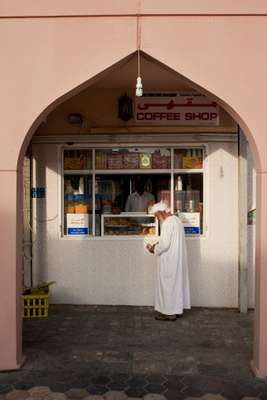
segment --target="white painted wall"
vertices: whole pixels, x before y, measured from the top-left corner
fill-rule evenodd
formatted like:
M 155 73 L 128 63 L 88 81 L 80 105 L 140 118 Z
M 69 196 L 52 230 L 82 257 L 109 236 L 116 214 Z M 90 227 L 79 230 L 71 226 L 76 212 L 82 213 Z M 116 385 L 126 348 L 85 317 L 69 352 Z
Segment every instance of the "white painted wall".
M 61 189 L 58 183 L 58 150 L 55 144 L 33 144 L 33 151 L 36 162 L 36 186 L 46 186 L 46 199 L 35 200 L 36 210 L 35 216 L 38 220 L 34 225 L 35 234 L 33 247 L 34 283 L 45 280 L 56 280 L 57 284 L 51 290 L 51 303 L 89 304 L 153 305 L 155 258 L 144 251 L 142 239 L 71 239 L 59 237 L 60 218 L 58 204 Z M 189 259 L 192 303 L 194 306 L 227 307 L 238 307 L 238 160 L 236 143 L 209 143 L 209 151 L 207 167 L 206 207 L 207 213 L 207 232 L 205 237 L 187 239 Z M 47 218 L 49 222 L 42 222 Z
M 254 308 L 255 302 L 255 255 L 256 233 L 256 225 L 248 225 L 248 304 L 249 308 Z M 252 154 L 249 145 L 247 145 L 248 165 L 248 211 L 256 208 L 256 172 Z

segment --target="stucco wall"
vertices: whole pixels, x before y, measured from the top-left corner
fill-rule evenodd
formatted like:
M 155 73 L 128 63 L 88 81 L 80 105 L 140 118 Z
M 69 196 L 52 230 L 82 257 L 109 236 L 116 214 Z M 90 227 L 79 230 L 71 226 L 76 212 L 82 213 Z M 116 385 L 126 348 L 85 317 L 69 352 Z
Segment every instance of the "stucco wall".
M 0 292 L 7 296 L 0 306 L 0 331 L 1 369 L 16 368 L 22 363 L 20 307 L 19 303 L 22 235 L 20 228 L 22 221 L 21 176 L 16 169 L 21 169 L 24 150 L 42 119 L 72 91 L 78 91 L 96 75 L 136 50 L 137 46 L 137 12 L 146 5 L 147 17 L 141 18 L 141 31 L 140 44 L 143 51 L 164 63 L 200 86 L 204 92 L 210 92 L 239 123 L 249 139 L 256 162 L 257 180 L 257 199 L 256 294 L 254 369 L 258 376 L 267 376 L 267 349 L 266 288 L 267 282 L 266 257 L 266 236 L 265 229 L 267 218 L 266 205 L 267 189 L 266 126 L 265 95 L 267 87 L 266 72 L 267 63 L 266 46 L 267 27 L 266 20 L 266 1 L 260 0 L 251 2 L 223 0 L 216 2 L 211 0 L 195 1 L 169 1 L 150 0 L 127 2 L 120 0 L 111 3 L 107 1 L 100 2 L 80 0 L 74 3 L 61 0 L 38 3 L 32 0 L 26 1 L 1 1 L 0 15 L 4 16 L 0 24 L 1 70 L 2 82 L 0 104 L 1 114 L 1 141 L 0 174 L 1 186 L 6 188 L 1 195 L 0 210 L 5 210 L 2 221 L 1 238 L 1 267 Z M 26 18 L 33 15 L 39 18 Z
M 124 18 L 107 16 L 98 18 L 40 18 L 2 19 L 0 26 L 0 39 L 3 52 L 1 67 L 1 75 L 11 77 L 3 81 L 2 90 L 3 96 L 0 100 L 0 104 L 3 115 L 3 122 L 12 134 L 5 135 L 5 150 L 0 160 L 0 167 L 10 169 L 17 163 L 20 148 L 25 138 L 25 133 L 31 129 L 28 139 L 53 107 L 65 99 L 93 82 L 96 76 L 137 50 L 136 32 L 137 22 L 135 16 Z M 141 49 L 149 55 L 186 77 L 194 85 L 211 94 L 235 116 L 245 132 L 255 135 L 248 138 L 255 151 L 254 139 L 259 141 L 259 155 L 264 146 L 264 112 L 259 111 L 263 103 L 257 102 L 257 118 L 248 96 L 248 86 L 252 90 L 261 87 L 262 94 L 267 80 L 260 78 L 265 75 L 265 32 L 266 26 L 264 18 L 259 18 L 255 24 L 254 19 L 247 16 L 226 18 L 228 16 L 214 17 L 205 16 L 197 18 L 193 16 L 155 17 L 141 17 Z M 261 155 L 261 161 L 257 156 L 257 169 L 261 162 L 264 169 L 265 157 Z M 245 52 L 235 51 L 243 47 Z M 28 106 L 24 109 L 21 105 L 22 102 Z M 250 55 L 246 56 L 249 49 Z
M 248 302 L 249 307 L 254 307 L 255 303 L 255 261 L 256 239 L 256 220 L 253 225 L 248 224 L 248 286 L 249 290 L 248 291 L 249 295 Z M 248 212 L 256 208 L 256 175 L 255 166 L 251 152 L 249 146 L 247 146 L 248 172 Z
M 160 15 L 164 14 L 175 15 L 179 14 L 186 15 L 204 15 L 208 14 L 223 15 L 228 14 L 233 15 L 248 14 L 252 15 L 263 14 L 267 12 L 267 8 L 265 0 L 244 1 L 244 0 L 217 0 L 215 3 L 214 0 L 199 0 L 197 3 L 193 0 L 181 0 L 178 2 L 175 0 L 170 0 L 163 2 L 160 0 L 129 0 L 126 2 L 122 0 L 113 0 L 112 3 L 108 0 L 103 0 L 100 2 L 84 0 L 76 0 L 74 4 L 72 0 L 48 0 L 44 3 L 37 2 L 33 0 L 25 0 L 22 5 L 20 1 L 1 0 L 0 14 L 4 16 L 67 16 L 80 15 L 84 16 L 115 15 L 133 15 L 139 14 Z

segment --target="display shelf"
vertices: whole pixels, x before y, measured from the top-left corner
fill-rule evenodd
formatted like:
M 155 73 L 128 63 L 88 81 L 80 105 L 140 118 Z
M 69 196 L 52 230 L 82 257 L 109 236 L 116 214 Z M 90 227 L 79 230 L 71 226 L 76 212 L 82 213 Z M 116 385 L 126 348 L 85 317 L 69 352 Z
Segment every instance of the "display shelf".
M 178 174 L 187 173 L 187 174 L 192 173 L 203 173 L 204 169 L 174 169 L 174 174 Z
M 102 175 L 117 174 L 115 175 L 130 174 L 162 174 L 171 173 L 172 169 L 115 169 L 100 169 L 95 169 L 95 174 Z M 64 175 L 88 175 L 93 174 L 93 170 L 64 170 Z M 201 173 L 205 170 L 203 169 L 174 169 L 174 173 Z
M 103 175 L 114 174 L 118 175 L 129 174 L 139 174 L 137 175 L 144 174 L 169 174 L 171 173 L 171 169 L 123 169 L 113 170 L 107 169 L 97 170 L 96 168 L 95 173 L 97 175 Z
M 84 169 L 80 170 L 64 170 L 64 175 L 88 175 L 93 173 L 93 170 L 91 169 L 89 170 Z

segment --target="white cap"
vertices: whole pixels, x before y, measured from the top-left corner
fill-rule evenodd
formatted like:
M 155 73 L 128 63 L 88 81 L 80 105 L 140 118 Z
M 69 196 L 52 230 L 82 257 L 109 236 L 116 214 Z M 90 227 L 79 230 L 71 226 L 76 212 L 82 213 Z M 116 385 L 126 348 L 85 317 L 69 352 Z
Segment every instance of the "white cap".
M 154 214 L 158 212 L 164 212 L 164 211 L 168 212 L 169 210 L 168 205 L 165 203 L 161 201 L 162 202 L 159 202 L 155 204 L 150 208 L 149 213 Z

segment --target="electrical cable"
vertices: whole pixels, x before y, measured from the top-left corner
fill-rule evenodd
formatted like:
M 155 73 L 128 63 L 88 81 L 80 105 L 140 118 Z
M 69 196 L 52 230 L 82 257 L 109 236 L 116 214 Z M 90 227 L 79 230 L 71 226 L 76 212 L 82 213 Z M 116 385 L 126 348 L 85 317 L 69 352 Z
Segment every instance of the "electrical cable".
M 32 261 L 33 257 L 26 254 L 25 249 L 27 246 L 31 246 L 31 247 L 36 243 L 38 242 L 35 231 L 31 224 L 29 217 L 29 215 L 31 212 L 31 208 L 25 207 L 23 207 L 24 222 L 25 222 L 27 227 L 30 231 L 35 237 L 35 239 L 30 241 L 25 241 L 23 237 L 23 257 L 28 261 Z M 24 202 L 25 206 L 27 203 L 27 196 L 29 192 L 29 187 L 26 182 L 25 175 L 23 175 L 23 182 Z M 41 223 L 51 222 L 56 220 L 58 218 L 58 214 L 57 213 L 54 217 L 41 219 L 42 218 L 33 217 L 34 221 Z

